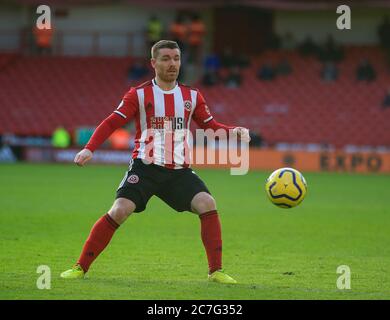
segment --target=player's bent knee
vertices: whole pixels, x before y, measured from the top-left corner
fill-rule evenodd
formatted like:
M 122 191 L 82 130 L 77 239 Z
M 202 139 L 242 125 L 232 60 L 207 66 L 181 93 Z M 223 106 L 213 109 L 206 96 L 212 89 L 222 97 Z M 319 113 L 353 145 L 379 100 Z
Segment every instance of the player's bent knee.
M 191 206 L 194 211 L 199 214 L 200 214 L 214 210 L 216 210 L 216 203 L 213 197 L 209 194 L 205 192 L 201 192 L 194 196 L 194 197 L 192 201 L 191 202 Z
M 122 224 L 134 211 L 136 207 L 136 206 L 133 201 L 123 198 L 118 198 L 114 203 L 112 207 L 109 211 L 108 213 L 118 224 Z

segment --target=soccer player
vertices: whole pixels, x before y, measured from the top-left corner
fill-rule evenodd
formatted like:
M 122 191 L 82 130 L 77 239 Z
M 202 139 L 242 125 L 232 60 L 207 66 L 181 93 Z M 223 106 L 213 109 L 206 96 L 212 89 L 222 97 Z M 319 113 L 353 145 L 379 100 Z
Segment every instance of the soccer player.
M 177 83 L 180 66 L 181 50 L 176 42 L 162 39 L 151 47 L 151 64 L 155 71 L 155 78 L 137 87 L 131 88 L 124 96 L 117 109 L 100 124 L 83 150 L 76 155 L 74 161 L 77 165 L 82 166 L 91 159 L 95 150 L 118 128 L 132 120 L 136 123 L 135 145 L 129 167 L 117 190 L 116 198 L 111 209 L 96 222 L 92 228 L 76 264 L 70 269 L 62 273 L 61 277 L 67 279 L 83 278 L 93 262 L 106 247 L 117 229 L 134 212 L 143 212 L 148 201 L 154 194 L 178 212 L 187 211 L 197 214 L 200 219 L 201 237 L 207 255 L 209 269 L 208 280 L 219 283 L 233 284 L 237 282 L 222 270 L 222 250 L 221 227 L 215 201 L 204 183 L 189 166 L 188 130 L 192 119 L 202 128 L 221 129 L 227 132 L 235 131 L 242 141 L 250 142 L 249 133 L 247 128 L 227 126 L 214 120 L 199 90 Z

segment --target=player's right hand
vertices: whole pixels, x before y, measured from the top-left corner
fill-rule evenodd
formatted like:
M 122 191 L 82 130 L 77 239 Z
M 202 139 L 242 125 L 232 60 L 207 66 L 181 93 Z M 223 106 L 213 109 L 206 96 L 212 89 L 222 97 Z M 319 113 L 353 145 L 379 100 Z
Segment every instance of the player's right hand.
M 86 149 L 83 149 L 75 156 L 74 161 L 78 166 L 82 166 L 92 158 L 93 154 L 90 150 Z

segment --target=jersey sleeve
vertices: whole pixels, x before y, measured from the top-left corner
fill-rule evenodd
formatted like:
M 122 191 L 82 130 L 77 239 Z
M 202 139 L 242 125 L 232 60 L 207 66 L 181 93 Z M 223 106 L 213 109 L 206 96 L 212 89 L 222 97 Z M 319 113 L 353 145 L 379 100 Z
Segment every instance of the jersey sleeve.
M 200 92 L 198 91 L 197 93 L 195 110 L 194 111 L 193 115 L 193 119 L 198 125 L 198 126 L 203 128 L 207 123 L 213 119 L 213 118 L 204 98 Z
M 139 109 L 138 106 L 138 97 L 135 88 L 131 88 L 124 96 L 117 108 L 113 112 L 116 114 L 129 121 L 135 116 Z
M 193 115 L 193 119 L 201 129 L 207 129 L 209 128 L 214 130 L 223 129 L 227 131 L 227 132 L 231 129 L 235 129 L 235 126 L 231 126 L 219 123 L 213 117 L 208 107 L 204 98 L 198 90 L 197 94 L 197 98 L 196 105 Z
M 113 113 L 101 122 L 94 132 L 87 144 L 85 148 L 93 152 L 107 139 L 117 129 L 121 127 L 134 118 L 139 109 L 138 108 L 138 100 L 137 95 L 135 90 L 133 88 L 126 93 L 118 107 L 113 112 Z

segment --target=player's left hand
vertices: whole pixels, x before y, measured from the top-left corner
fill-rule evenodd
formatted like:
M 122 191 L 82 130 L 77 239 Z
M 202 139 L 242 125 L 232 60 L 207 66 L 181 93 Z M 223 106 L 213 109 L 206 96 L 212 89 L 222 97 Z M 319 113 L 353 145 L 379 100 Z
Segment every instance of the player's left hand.
M 249 134 L 249 130 L 247 128 L 241 127 L 237 127 L 233 129 L 233 132 L 237 134 L 240 137 L 241 141 L 249 143 L 251 139 Z

